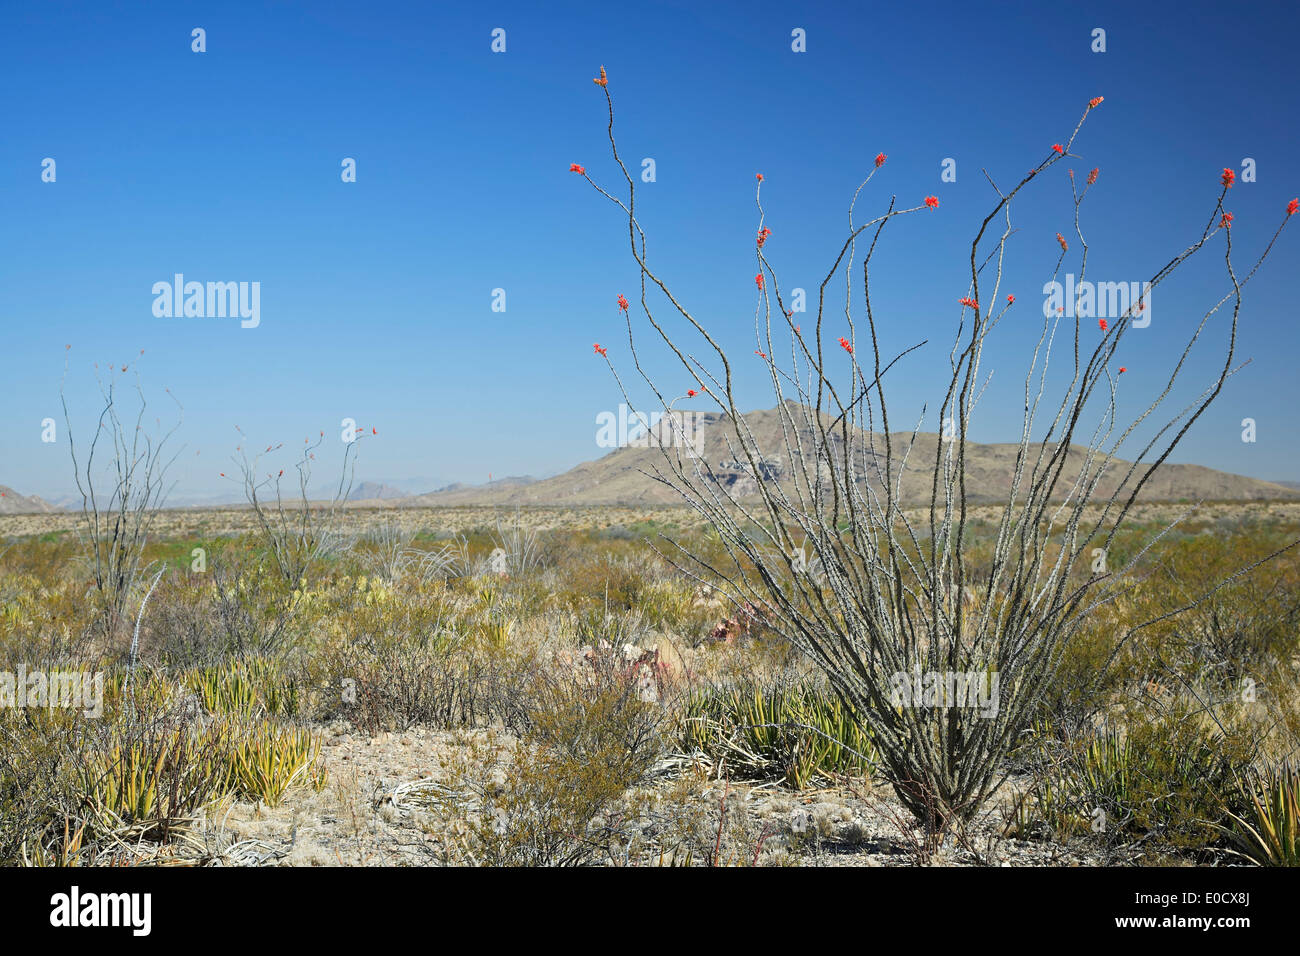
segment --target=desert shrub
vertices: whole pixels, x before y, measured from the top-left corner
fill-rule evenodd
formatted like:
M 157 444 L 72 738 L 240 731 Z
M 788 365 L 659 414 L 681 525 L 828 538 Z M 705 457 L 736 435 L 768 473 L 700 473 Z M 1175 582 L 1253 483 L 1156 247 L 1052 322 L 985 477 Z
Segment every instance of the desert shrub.
M 0 711 L 0 865 L 16 865 L 32 855 L 45 856 L 43 847 L 57 845 L 61 823 L 77 812 L 74 781 L 81 760 L 80 751 L 84 723 L 75 712 L 59 709 L 38 709 L 25 713 L 3 707 Z
M 1300 725 L 1294 718 L 1295 659 L 1300 608 L 1300 555 L 1288 550 L 1260 564 L 1288 543 L 1282 534 L 1258 530 L 1191 534 L 1158 544 L 1122 586 L 1116 601 L 1091 613 L 1063 652 L 1055 679 L 1045 687 L 1039 708 L 1042 718 L 1075 733 L 1150 684 L 1193 688 L 1204 698 L 1223 700 L 1241 697 L 1249 687 L 1293 742 Z M 1131 633 L 1130 629 L 1143 622 L 1155 622 Z
M 474 726 L 495 718 L 510 722 L 519 708 L 524 676 L 532 666 L 532 647 L 515 637 L 515 619 L 494 612 L 495 596 L 462 613 L 452 609 L 438 590 L 407 595 L 354 608 L 334 636 L 320 645 L 304 667 L 304 680 L 328 690 L 317 707 L 319 715 L 345 717 L 365 733 L 404 729 L 417 725 L 444 728 Z
M 1181 850 L 1203 849 L 1215 843 L 1230 814 L 1243 809 L 1236 782 L 1253 760 L 1253 740 L 1249 735 L 1222 731 L 1202 714 L 1184 708 L 1154 719 L 1133 721 L 1125 727 L 1104 727 L 1089 735 L 1065 741 L 1039 735 L 1032 745 L 1038 751 L 1030 793 L 1035 821 L 1046 824 L 1059 840 L 1090 833 L 1108 844 L 1121 844 L 1144 838 Z
M 215 620 L 225 643 L 218 656 L 270 655 L 283 652 L 295 645 L 304 632 L 295 619 L 307 604 L 306 590 L 290 586 L 275 571 L 269 558 L 249 549 L 215 557 L 209 572 Z
M 701 751 L 728 773 L 764 778 L 778 776 L 794 789 L 803 789 L 818 777 L 857 776 L 869 773 L 875 756 L 870 737 L 852 711 L 825 686 L 808 681 L 760 683 L 752 680 L 692 693 L 681 717 L 681 742 L 688 750 Z
M 1178 541 L 1159 554 L 1135 612 L 1148 617 L 1191 604 L 1203 595 L 1210 596 L 1179 614 L 1153 626 L 1141 641 L 1152 671 L 1169 669 L 1197 685 L 1220 691 L 1238 689 L 1244 678 L 1259 678 L 1275 661 L 1293 658 L 1300 646 L 1300 555 L 1288 551 L 1238 577 L 1233 577 L 1241 568 L 1257 564 L 1291 542 L 1278 533 L 1256 529 L 1227 536 L 1208 533 Z
M 531 683 L 523 738 L 511 758 L 503 780 L 481 772 L 473 786 L 480 810 L 468 823 L 467 853 L 474 862 L 486 865 L 562 866 L 614 861 L 628 840 L 634 814 L 623 803 L 624 794 L 641 780 L 662 753 L 664 714 L 660 706 L 641 700 L 634 681 L 590 668 L 537 676 Z
M 232 620 L 228 613 L 223 614 L 219 593 L 209 575 L 181 572 L 165 576 L 152 599 L 142 630 L 140 653 L 142 659 L 154 661 L 179 670 L 216 665 L 237 651 L 240 641 L 227 626 Z M 241 636 L 251 632 L 252 627 L 249 621 L 246 628 L 239 632 Z

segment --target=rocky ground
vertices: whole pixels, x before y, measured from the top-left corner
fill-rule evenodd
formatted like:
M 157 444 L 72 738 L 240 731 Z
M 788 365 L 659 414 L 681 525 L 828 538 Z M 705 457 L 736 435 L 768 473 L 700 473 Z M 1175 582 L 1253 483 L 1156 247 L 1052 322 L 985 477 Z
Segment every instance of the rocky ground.
M 689 860 L 698 863 L 714 842 L 726 806 L 719 862 L 730 864 L 841 866 L 958 865 L 1025 866 L 1113 865 L 1125 862 L 1122 854 L 1081 843 L 1070 845 L 1008 838 L 1004 833 L 1017 790 L 1013 780 L 992 800 L 965 837 L 927 853 L 902 808 L 887 787 L 858 782 L 796 793 L 778 784 L 718 780 L 683 758 L 664 761 L 638 796 L 642 810 L 634 830 L 640 838 L 617 863 L 648 865 L 688 862 L 684 850 L 665 852 L 663 847 L 692 841 L 699 849 Z M 513 747 L 511 739 L 491 732 L 435 732 L 418 729 L 366 738 L 341 725 L 326 730 L 323 753 L 329 769 L 329 783 L 319 792 L 300 786 L 278 807 L 233 802 L 218 808 L 205 823 L 201 840 L 211 861 L 231 865 L 433 865 L 456 861 L 458 821 L 449 819 L 445 808 L 466 797 L 459 785 L 467 756 Z

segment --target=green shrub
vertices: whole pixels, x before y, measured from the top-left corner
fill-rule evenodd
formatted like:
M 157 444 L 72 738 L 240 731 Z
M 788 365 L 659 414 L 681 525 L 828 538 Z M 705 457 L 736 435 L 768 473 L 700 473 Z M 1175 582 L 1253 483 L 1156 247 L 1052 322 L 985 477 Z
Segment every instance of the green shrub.
M 1253 754 L 1252 742 L 1242 733 L 1227 734 L 1184 710 L 1150 721 L 1136 721 L 1121 730 L 1110 726 L 1080 739 L 1061 741 L 1041 732 L 1031 746 L 1036 749 L 1030 795 L 1034 816 L 1048 825 L 1059 840 L 1091 832 L 1107 843 L 1127 843 L 1141 837 L 1155 838 L 1177 849 L 1195 849 L 1213 845 L 1229 812 L 1240 807 L 1240 800 L 1224 803 L 1224 795 L 1235 793 L 1237 774 L 1250 764 Z

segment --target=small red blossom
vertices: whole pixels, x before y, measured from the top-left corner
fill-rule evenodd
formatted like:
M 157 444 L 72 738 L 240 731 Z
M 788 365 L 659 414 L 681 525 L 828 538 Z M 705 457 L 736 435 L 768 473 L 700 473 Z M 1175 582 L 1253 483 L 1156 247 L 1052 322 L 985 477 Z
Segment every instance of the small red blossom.
M 629 302 L 622 293 L 618 297 L 618 303 L 620 310 L 626 312 L 629 307 Z
M 1064 154 L 1064 149 L 1061 144 L 1053 144 L 1052 149 L 1055 152 L 1059 154 Z
M 1120 367 L 1119 369 L 1119 373 L 1123 373 L 1126 372 L 1126 367 Z
M 1068 251 L 1068 245 L 1066 241 L 1060 233 L 1057 233 L 1056 236 L 1058 242 L 1063 251 Z
M 1090 109 L 1095 107 L 1099 105 L 1104 101 L 1104 97 L 1099 96 L 1091 99 L 1088 104 Z
M 688 397 L 695 397 L 698 392 L 694 389 L 688 389 L 687 393 Z
M 1230 228 L 1234 217 L 1233 214 L 1229 212 L 1224 212 L 1220 221 L 1220 227 L 1226 229 Z
M 768 359 L 766 353 L 756 350 L 754 354 L 759 356 L 764 359 Z
M 928 196 L 924 201 L 926 206 L 932 209 L 938 207 L 939 201 L 937 197 L 933 196 Z
M 572 172 L 581 175 L 585 175 L 585 168 L 577 163 L 571 163 L 570 170 Z
M 756 179 L 761 182 L 764 179 L 763 174 L 759 173 L 756 174 Z
M 1229 168 L 1224 168 L 1221 178 L 1222 185 L 1226 188 L 1231 188 L 1235 180 L 1235 174 L 1233 170 Z
M 1012 294 L 1007 294 L 1007 304 L 1013 304 L 1015 300 L 1015 296 Z
M 1300 209 L 1300 198 L 1294 198 L 1288 203 L 1287 210 L 1288 216 L 1293 215 Z
M 767 239 L 771 234 L 771 230 L 767 228 L 763 228 L 757 235 L 757 245 L 759 249 L 763 248 Z
M 603 347 L 597 343 L 593 345 L 594 350 L 594 354 L 598 354 L 603 356 L 607 356 L 607 348 Z
M 979 306 L 978 302 L 972 298 L 968 297 L 964 297 L 959 300 L 959 304 L 978 310 Z
M 1107 320 L 1103 318 L 1099 320 L 1099 327 L 1101 331 L 1105 332 L 1108 328 Z
M 853 347 L 845 337 L 839 337 L 839 343 L 844 350 L 850 354 L 853 354 Z
M 593 83 L 603 87 L 607 85 L 607 77 L 605 69 L 602 64 L 600 68 L 600 76 L 593 79 Z
M 886 155 L 882 152 L 875 157 L 874 164 L 878 168 L 884 164 L 886 160 Z
M 1097 180 L 1099 172 L 1099 168 L 1095 168 L 1090 171 L 1087 180 L 1087 185 L 1093 185 Z
M 761 290 L 764 288 L 764 276 L 760 273 L 755 276 L 755 281 L 757 288 Z

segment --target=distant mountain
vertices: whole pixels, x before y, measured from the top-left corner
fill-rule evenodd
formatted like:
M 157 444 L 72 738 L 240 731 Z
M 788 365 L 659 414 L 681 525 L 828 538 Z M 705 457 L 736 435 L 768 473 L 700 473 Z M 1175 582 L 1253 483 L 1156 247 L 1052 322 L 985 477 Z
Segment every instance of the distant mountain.
M 405 478 L 381 478 L 373 479 L 376 483 L 389 486 L 406 494 L 422 494 L 446 487 L 450 483 L 445 478 L 434 476 L 416 476 Z
M 349 496 L 350 501 L 387 500 L 407 497 L 408 493 L 385 483 L 367 481 L 359 483 L 353 487 Z
M 0 485 L 0 514 L 49 513 L 64 510 L 36 496 L 23 496 L 7 486 Z
M 663 452 L 657 447 L 622 447 L 556 476 L 542 480 L 506 479 L 479 486 L 456 484 L 432 493 L 402 499 L 401 506 L 544 505 L 558 506 L 647 505 L 682 502 L 677 492 L 651 476 L 664 468 Z M 1300 498 L 1300 489 L 1193 465 L 1163 464 L 1144 485 L 1142 500 L 1229 500 Z M 720 412 L 694 412 L 697 441 L 705 472 L 739 499 L 756 497 L 758 484 L 747 463 L 737 463 L 726 441 L 733 433 Z M 967 497 L 973 504 L 1003 502 L 1014 473 L 1018 444 L 967 444 Z M 773 480 L 793 489 L 786 442 L 777 408 L 747 413 L 745 421 L 763 455 L 761 480 Z M 939 434 L 920 433 L 908 461 L 901 488 L 905 507 L 928 501 Z M 1059 488 L 1063 493 L 1082 466 L 1087 450 L 1076 445 L 1069 450 Z M 1098 487 L 1098 494 L 1109 496 L 1125 474 L 1130 463 L 1113 459 Z M 892 435 L 895 476 L 902 464 L 901 450 L 911 433 Z M 879 463 L 884 470 L 884 435 L 874 435 Z M 671 431 L 662 423 L 651 430 L 669 445 Z M 811 433 L 798 435 L 803 447 L 811 447 Z M 801 412 L 794 410 L 795 421 L 801 421 Z M 685 460 L 686 448 L 677 449 Z M 1036 458 L 1037 445 L 1030 452 Z

